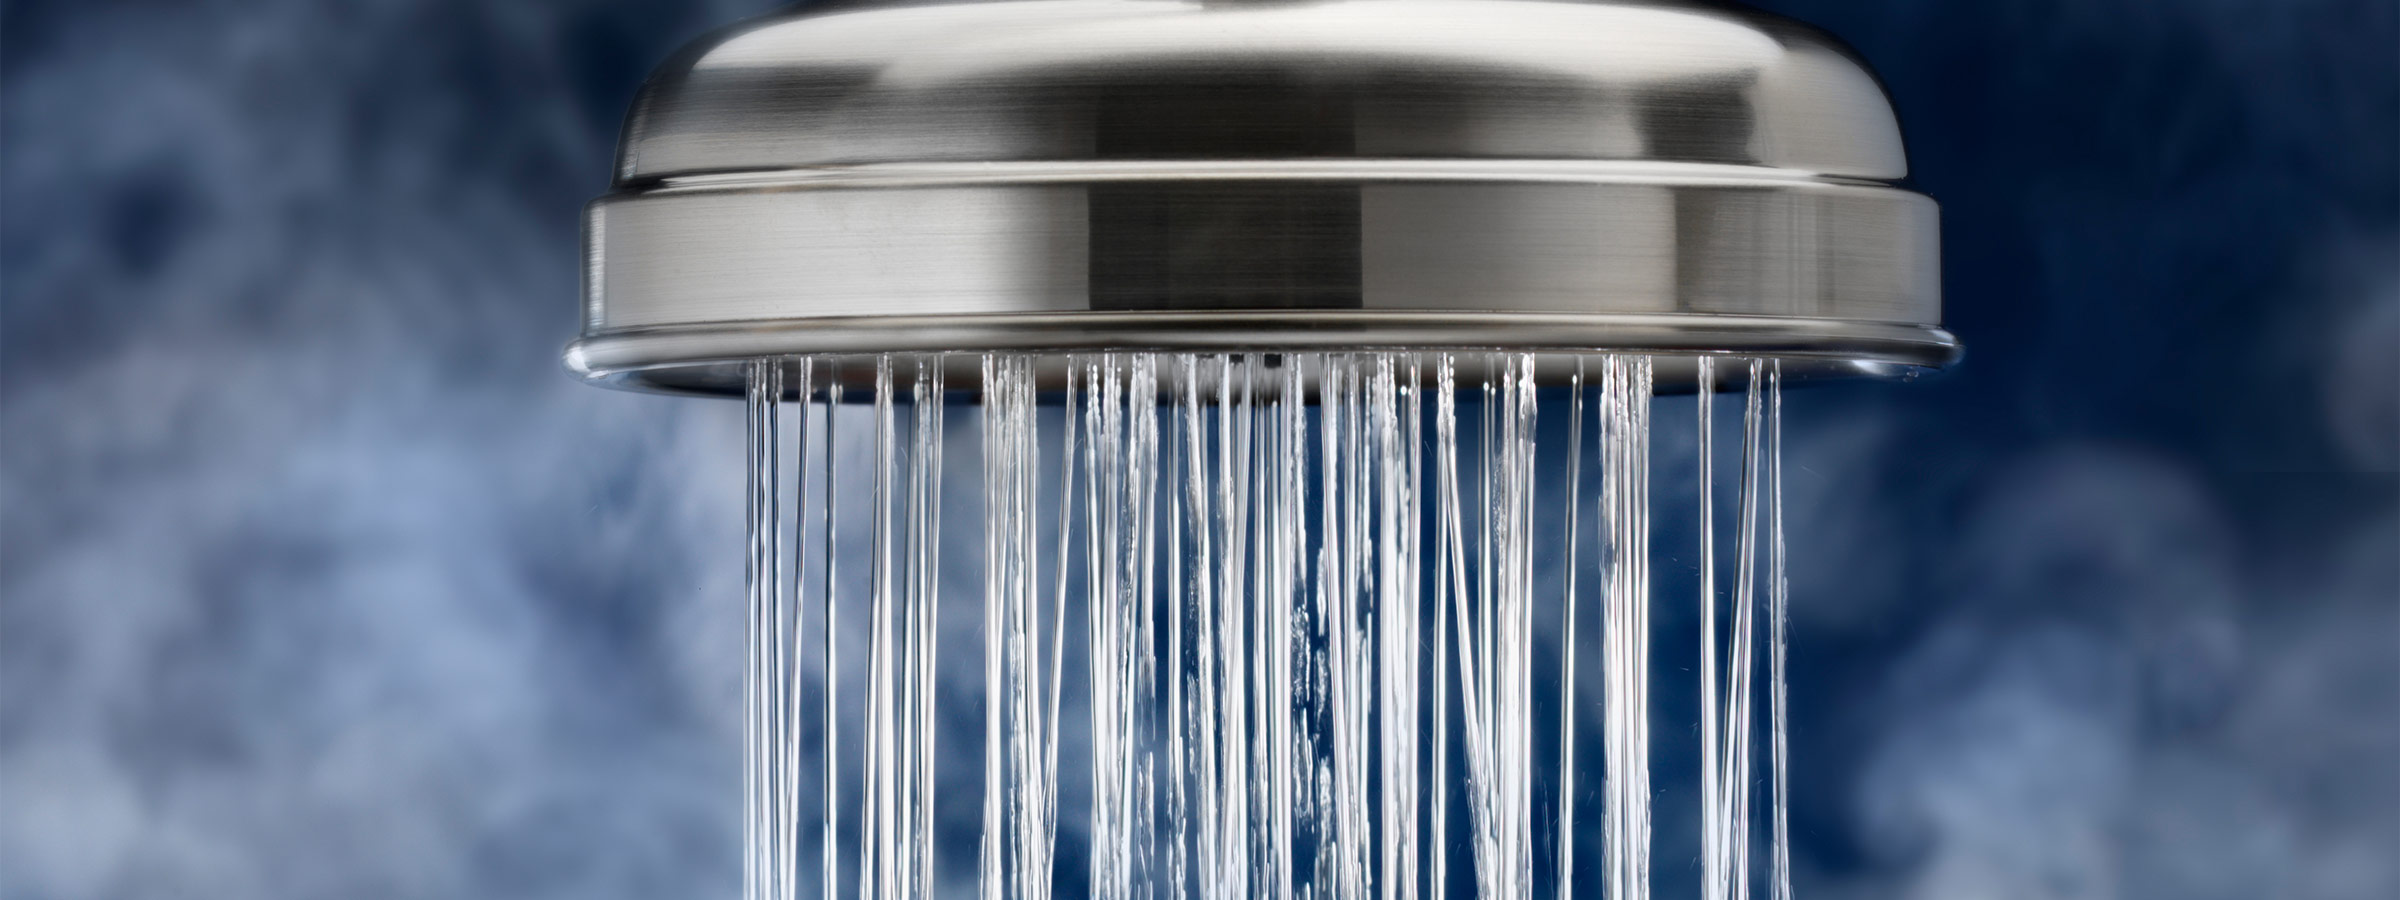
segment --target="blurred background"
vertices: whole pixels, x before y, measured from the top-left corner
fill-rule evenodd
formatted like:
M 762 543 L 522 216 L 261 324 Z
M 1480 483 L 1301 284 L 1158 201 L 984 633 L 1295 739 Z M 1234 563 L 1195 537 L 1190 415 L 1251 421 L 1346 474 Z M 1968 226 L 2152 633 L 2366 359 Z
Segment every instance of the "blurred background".
M 593 391 L 562 374 L 556 355 L 575 327 L 579 205 L 605 187 L 619 118 L 646 69 L 697 32 L 769 8 L 742 0 L 193 0 L 181 3 L 9 0 L 0 4 L 0 898 L 733 898 L 739 883 L 740 416 L 736 405 Z M 1944 203 L 1949 323 L 1971 348 L 1965 365 L 1924 382 L 1797 392 L 1789 399 L 1796 873 L 1802 895 L 1823 898 L 2387 898 L 2400 895 L 2400 4 L 2382 0 L 1781 0 L 1763 5 L 1841 34 L 1888 78 L 1909 135 L 1918 186 Z

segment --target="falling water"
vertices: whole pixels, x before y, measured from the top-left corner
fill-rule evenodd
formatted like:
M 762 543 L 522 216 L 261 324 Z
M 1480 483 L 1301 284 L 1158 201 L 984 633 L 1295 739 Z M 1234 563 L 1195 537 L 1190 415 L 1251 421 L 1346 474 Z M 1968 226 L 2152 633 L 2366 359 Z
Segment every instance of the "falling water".
M 1604 382 L 1601 393 L 1603 546 L 1606 570 L 1603 656 L 1605 669 L 1603 710 L 1606 747 L 1605 874 L 1610 898 L 1645 898 L 1649 896 L 1651 800 L 1648 679 L 1650 647 L 1648 423 L 1653 384 L 1650 359 L 1613 357 L 1604 360 Z
M 1650 412 L 1665 372 L 1697 373 L 1700 672 L 1701 892 L 1710 900 L 1748 898 L 1753 793 L 1771 802 L 1769 891 L 1790 898 L 1779 364 L 1775 360 L 1407 353 L 1205 355 L 1120 353 L 765 360 L 750 366 L 750 642 L 746 704 L 744 897 L 924 898 L 975 889 L 982 898 L 1383 898 L 1576 896 L 1649 897 L 1652 860 L 1651 605 L 1692 601 L 1652 595 Z M 1724 375 L 1743 389 L 1730 571 L 1719 573 L 1714 396 Z M 1752 791 L 1753 671 L 1762 637 L 1767 658 L 1767 791 Z M 946 492 L 952 450 L 980 458 L 969 491 Z M 864 418 L 871 453 L 843 455 L 850 428 Z M 952 419 L 971 425 L 968 443 L 950 447 Z M 1579 666 L 1597 666 L 1597 692 L 1581 689 Z M 1575 848 L 1595 834 L 1597 870 Z M 1558 649 L 1557 669 L 1534 665 L 1544 647 Z

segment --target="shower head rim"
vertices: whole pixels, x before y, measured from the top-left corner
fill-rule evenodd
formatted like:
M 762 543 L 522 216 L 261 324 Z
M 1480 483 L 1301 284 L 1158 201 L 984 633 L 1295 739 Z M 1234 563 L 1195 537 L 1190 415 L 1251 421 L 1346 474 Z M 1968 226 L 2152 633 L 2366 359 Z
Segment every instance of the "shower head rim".
M 1633 159 L 1344 157 L 1327 159 L 1290 157 L 1267 159 L 1160 158 L 1119 160 L 870 162 L 680 173 L 620 185 L 600 200 L 717 192 L 858 189 L 952 188 L 985 186 L 1313 182 L 1350 185 L 1433 183 L 1509 185 L 1533 184 L 1759 188 L 1793 190 L 1906 190 L 1904 183 L 1800 168 L 1725 162 Z
M 1153 352 L 1202 354 L 1387 352 L 1576 354 L 1603 353 L 1683 357 L 1720 356 L 1781 358 L 1798 364 L 1797 377 L 1891 375 L 1947 367 L 1964 353 L 1956 337 L 1936 325 L 1805 317 L 1674 314 L 1352 310 L 1188 311 L 895 316 L 851 316 L 748 321 L 626 329 L 589 335 L 570 344 L 563 359 L 569 371 L 591 384 L 633 390 L 724 396 L 740 395 L 747 362 L 761 358 L 903 354 L 975 355 L 993 352 L 1059 355 L 1117 352 Z

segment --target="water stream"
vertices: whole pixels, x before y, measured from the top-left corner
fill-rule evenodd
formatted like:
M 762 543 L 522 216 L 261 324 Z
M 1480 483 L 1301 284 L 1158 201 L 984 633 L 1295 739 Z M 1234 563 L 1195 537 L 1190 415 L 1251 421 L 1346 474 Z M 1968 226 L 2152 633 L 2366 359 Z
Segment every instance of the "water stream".
M 894 356 L 764 361 L 751 365 L 744 897 L 1222 898 L 1649 897 L 1653 865 L 1698 868 L 1706 900 L 1790 897 L 1779 366 L 1771 360 L 1656 361 L 1644 356 L 1405 353 L 1203 355 L 1124 353 L 1083 355 Z M 1653 859 L 1652 614 L 1659 603 L 1696 605 L 1701 706 L 1698 860 Z M 1695 403 L 1699 563 L 1653 559 L 1652 408 Z M 1717 515 L 1716 388 L 1724 375 L 1743 392 L 1730 524 Z M 1766 778 L 1753 775 L 1755 662 L 1766 654 Z M 1698 597 L 1654 596 L 1654 565 L 1694 567 Z M 1752 807 L 1769 802 L 1766 871 L 1751 872 Z M 1693 380 L 1696 400 L 1653 399 L 1664 372 Z

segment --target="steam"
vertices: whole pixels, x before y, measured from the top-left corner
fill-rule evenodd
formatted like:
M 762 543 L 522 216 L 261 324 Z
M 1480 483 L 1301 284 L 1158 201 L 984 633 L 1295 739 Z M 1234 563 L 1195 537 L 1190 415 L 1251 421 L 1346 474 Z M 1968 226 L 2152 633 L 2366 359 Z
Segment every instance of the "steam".
M 0 446 L 0 894 L 16 897 L 644 897 L 728 894 L 735 850 L 732 748 L 736 607 L 694 600 L 738 595 L 738 420 L 730 407 L 609 395 L 571 384 L 554 358 L 573 321 L 576 204 L 605 180 L 607 138 L 635 71 L 591 54 L 629 41 L 628 61 L 656 58 L 680 35 L 747 10 L 694 8 L 647 24 L 597 5 L 279 3 L 140 12 L 12 18 L 6 89 L 6 315 Z M 613 86 L 583 108 L 570 99 L 594 80 Z

